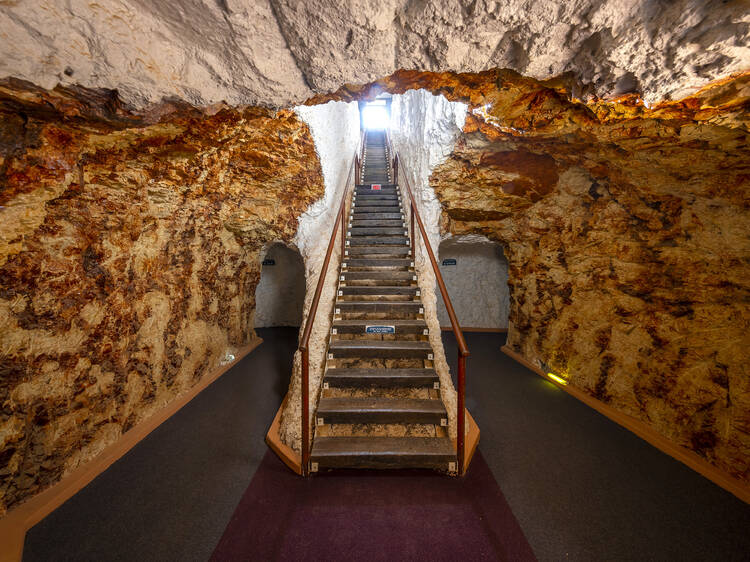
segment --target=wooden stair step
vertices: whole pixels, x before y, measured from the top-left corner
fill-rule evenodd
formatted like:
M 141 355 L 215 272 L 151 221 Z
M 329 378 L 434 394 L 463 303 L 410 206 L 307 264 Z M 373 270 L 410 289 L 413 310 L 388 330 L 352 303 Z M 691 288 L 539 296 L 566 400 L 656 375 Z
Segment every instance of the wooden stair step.
M 371 183 L 379 183 L 377 182 L 369 182 L 367 183 L 360 183 L 355 186 L 355 191 L 359 192 L 376 193 L 388 190 L 393 190 L 394 192 L 396 188 L 396 184 L 390 183 L 381 183 L 381 190 L 371 190 Z
M 372 340 L 362 339 L 358 340 L 334 340 L 330 342 L 328 353 L 335 358 L 350 357 L 361 358 L 405 358 L 428 359 L 432 357 L 433 351 L 430 343 L 426 341 Z
M 354 219 L 348 223 L 349 228 L 354 227 L 399 227 L 406 228 L 406 222 L 402 219 Z
M 423 319 L 380 319 L 376 320 L 368 319 L 338 319 L 333 322 L 333 329 L 336 329 L 338 334 L 365 334 L 367 326 L 374 327 L 393 327 L 395 334 L 423 334 L 427 329 L 427 325 Z M 386 330 L 381 333 L 388 333 Z
M 388 204 L 390 205 L 378 206 L 374 206 L 370 205 L 366 206 L 355 206 L 351 208 L 352 218 L 355 218 L 360 215 L 366 216 L 372 213 L 381 213 L 385 212 L 392 213 L 400 213 L 401 209 L 399 205 Z
M 316 415 L 316 423 L 331 424 L 357 424 L 361 423 L 400 424 L 420 423 L 424 424 L 447 425 L 447 412 L 441 400 L 427 399 L 398 399 L 374 397 L 366 398 L 320 398 Z
M 314 441 L 311 453 L 311 462 L 317 463 L 318 469 L 333 468 L 365 468 L 376 469 L 399 468 L 425 468 L 443 470 L 451 470 L 450 463 L 456 463 L 456 453 L 450 438 L 412 437 L 317 437 Z
M 380 281 L 397 280 L 401 281 L 416 280 L 416 276 L 415 272 L 394 270 L 374 270 L 370 271 L 343 271 L 340 276 L 342 281 L 371 281 Z
M 406 256 L 410 255 L 410 247 L 403 245 L 396 246 L 390 245 L 364 246 L 361 245 L 349 246 L 346 251 L 348 256 L 357 257 L 386 256 L 391 257 Z
M 402 368 L 385 369 L 371 368 L 331 368 L 326 371 L 323 382 L 332 388 L 351 387 L 363 388 L 378 387 L 418 388 L 427 387 L 434 389 L 439 388 L 439 378 L 434 369 Z
M 405 227 L 383 227 L 372 226 L 368 227 L 352 227 L 347 229 L 347 237 L 358 236 L 372 236 L 381 234 L 384 235 L 397 235 L 406 236 L 407 230 Z
M 336 314 L 345 313 L 387 313 L 410 314 L 420 314 L 423 309 L 423 304 L 419 301 L 366 301 L 342 300 L 335 303 L 335 309 L 340 310 Z
M 415 296 L 419 294 L 420 289 L 416 286 L 343 286 L 339 288 L 339 292 L 343 295 L 365 295 L 374 296 L 381 295 L 385 296 L 390 295 L 410 295 Z
M 387 200 L 373 199 L 367 199 L 363 201 L 360 201 L 361 197 L 358 197 L 355 202 L 352 206 L 353 209 L 357 209 L 361 207 L 389 207 L 398 206 L 398 199 Z
M 410 259 L 404 258 L 347 258 L 344 259 L 348 267 L 412 267 L 414 262 Z
M 355 237 L 348 237 L 346 242 L 349 242 L 349 246 L 366 246 L 383 245 L 404 246 L 409 244 L 409 238 L 406 236 L 357 236 Z
M 403 216 L 400 211 L 396 212 L 387 212 L 367 213 L 359 214 L 355 217 L 356 216 L 349 216 L 349 222 L 353 222 L 359 220 L 379 220 L 383 219 L 390 220 L 400 220 L 403 224 Z
M 376 191 L 371 193 L 364 193 L 355 197 L 356 201 L 365 201 L 388 200 L 392 201 L 400 199 L 398 193 L 380 193 Z

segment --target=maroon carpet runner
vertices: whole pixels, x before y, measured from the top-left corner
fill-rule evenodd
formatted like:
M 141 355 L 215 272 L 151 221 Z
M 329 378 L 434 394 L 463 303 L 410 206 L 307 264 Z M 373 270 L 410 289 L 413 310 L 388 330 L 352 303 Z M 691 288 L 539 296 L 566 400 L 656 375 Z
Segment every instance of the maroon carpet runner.
M 531 561 L 536 559 L 489 468 L 478 450 L 465 477 L 452 478 L 428 471 L 404 470 L 383 471 L 345 470 L 317 474 L 305 480 L 291 473 L 273 453 L 267 452 L 235 512 L 212 556 L 213 561 L 253 560 L 382 561 L 418 560 L 422 562 L 441 560 L 463 561 L 486 560 Z

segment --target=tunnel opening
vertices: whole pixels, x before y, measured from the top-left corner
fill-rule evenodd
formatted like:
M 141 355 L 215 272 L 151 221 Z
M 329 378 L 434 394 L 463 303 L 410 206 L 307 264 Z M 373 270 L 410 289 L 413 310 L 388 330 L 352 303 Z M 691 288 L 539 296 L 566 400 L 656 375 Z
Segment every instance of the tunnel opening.
M 256 289 L 255 298 L 256 303 L 255 318 L 255 328 L 288 327 L 299 327 L 302 321 L 305 290 L 305 270 L 303 260 L 299 251 L 280 242 L 274 242 L 267 249 L 262 258 L 261 267 L 261 277 Z
M 480 236 L 461 236 L 444 239 L 440 244 L 438 251 L 440 270 L 444 280 L 460 325 L 465 330 L 506 332 L 508 327 L 509 309 L 508 265 L 502 245 Z M 443 300 L 438 291 L 438 318 L 443 329 L 450 329 L 451 323 Z

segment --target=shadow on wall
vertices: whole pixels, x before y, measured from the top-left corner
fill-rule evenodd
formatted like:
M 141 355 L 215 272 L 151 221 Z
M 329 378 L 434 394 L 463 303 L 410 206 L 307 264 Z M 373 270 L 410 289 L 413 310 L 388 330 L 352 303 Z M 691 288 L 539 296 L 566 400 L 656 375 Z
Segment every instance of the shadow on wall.
M 256 289 L 255 298 L 256 305 L 255 314 L 255 328 L 288 326 L 297 327 L 301 326 L 305 292 L 305 270 L 303 260 L 298 250 L 289 247 L 282 243 L 278 242 L 269 246 L 263 258 L 261 277 Z
M 507 329 L 509 310 L 508 265 L 504 255 L 502 246 L 485 238 L 476 236 L 465 236 L 445 239 L 441 243 L 438 250 L 440 269 L 459 322 L 463 329 Z M 438 316 L 441 327 L 450 327 L 450 321 L 441 295 L 437 291 L 438 303 Z

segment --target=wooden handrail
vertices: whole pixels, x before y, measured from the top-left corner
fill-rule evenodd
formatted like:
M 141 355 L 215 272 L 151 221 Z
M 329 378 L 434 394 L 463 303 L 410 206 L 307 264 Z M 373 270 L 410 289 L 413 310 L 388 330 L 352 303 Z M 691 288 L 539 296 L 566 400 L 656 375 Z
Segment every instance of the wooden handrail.
M 301 441 L 302 475 L 307 476 L 309 472 L 310 440 L 309 413 L 309 342 L 319 303 L 333 250 L 336 240 L 336 233 L 340 225 L 342 230 L 341 243 L 341 255 L 343 260 L 345 240 L 345 215 L 347 195 L 349 191 L 349 185 L 354 173 L 356 178 L 356 167 L 359 160 L 358 151 L 355 151 L 343 191 L 337 217 L 332 229 L 330 239 L 309 312 L 306 321 L 299 347 L 301 354 L 301 366 L 302 432 Z
M 388 132 L 385 132 L 389 150 L 393 157 L 392 165 L 394 181 L 400 176 L 407 190 L 410 200 L 410 222 L 412 249 L 412 255 L 416 261 L 415 220 L 418 226 L 444 302 L 458 346 L 457 403 L 457 451 L 458 473 L 463 475 L 464 469 L 465 415 L 465 373 L 466 359 L 470 354 L 440 271 L 410 185 L 407 171 L 405 166 L 394 149 Z

